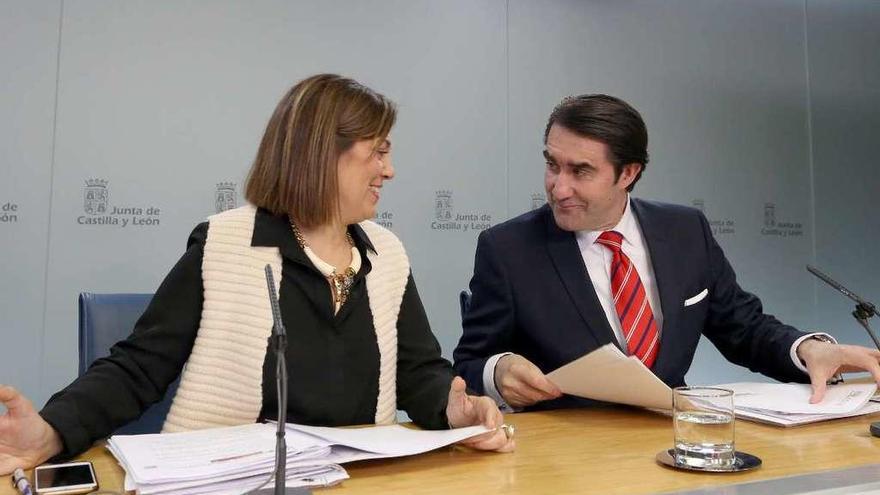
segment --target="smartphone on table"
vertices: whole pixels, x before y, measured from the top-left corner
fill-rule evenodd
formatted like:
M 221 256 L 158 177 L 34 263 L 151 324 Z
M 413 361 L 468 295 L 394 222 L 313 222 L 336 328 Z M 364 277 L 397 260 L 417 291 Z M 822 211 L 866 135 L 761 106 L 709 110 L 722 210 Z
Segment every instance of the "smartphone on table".
M 44 465 L 36 467 L 34 471 L 35 485 L 35 491 L 37 495 L 69 495 L 82 494 L 97 490 L 98 485 L 93 466 L 91 462 L 71 462 L 62 464 Z

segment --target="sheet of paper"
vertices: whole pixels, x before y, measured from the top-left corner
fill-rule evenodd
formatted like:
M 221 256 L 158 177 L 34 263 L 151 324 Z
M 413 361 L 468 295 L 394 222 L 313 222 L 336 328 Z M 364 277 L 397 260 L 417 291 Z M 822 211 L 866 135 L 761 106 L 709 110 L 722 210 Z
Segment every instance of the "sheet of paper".
M 880 403 L 873 402 L 869 402 L 860 409 L 850 413 L 836 415 L 832 414 L 793 414 L 775 413 L 771 411 L 744 409 L 736 408 L 736 420 L 746 420 L 786 427 L 796 426 L 830 420 L 857 416 L 876 413 L 880 412 Z
M 854 384 L 841 384 L 829 386 L 821 403 L 815 404 L 810 404 L 811 388 L 809 384 L 754 383 L 748 382 L 715 385 L 718 387 L 733 390 L 735 408 L 752 408 L 791 414 L 847 414 L 859 410 L 871 399 L 877 388 L 876 383 Z
M 549 373 L 547 377 L 565 393 L 591 399 L 650 408 L 668 410 L 672 408 L 672 393 L 670 388 L 647 368 L 636 357 L 626 357 L 614 344 L 608 344 Z
M 489 431 L 485 426 L 475 426 L 446 430 L 416 430 L 397 425 L 378 426 L 366 428 L 335 428 L 288 424 L 288 433 L 292 430 L 309 434 L 335 445 L 340 445 L 363 451 L 390 456 L 404 456 L 417 454 L 440 448 Z

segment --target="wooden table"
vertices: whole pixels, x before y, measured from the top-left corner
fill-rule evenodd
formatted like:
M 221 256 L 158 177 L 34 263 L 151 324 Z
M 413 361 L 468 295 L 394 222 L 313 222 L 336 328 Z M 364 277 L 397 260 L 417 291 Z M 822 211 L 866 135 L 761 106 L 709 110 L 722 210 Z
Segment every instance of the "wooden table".
M 339 486 L 316 491 L 330 495 L 353 493 L 402 495 L 415 493 L 470 494 L 571 494 L 576 493 L 627 494 L 654 493 L 728 484 L 880 463 L 880 439 L 869 435 L 868 424 L 880 420 L 880 414 L 826 422 L 787 429 L 740 421 L 736 423 L 736 449 L 759 456 L 764 463 L 757 471 L 731 474 L 706 474 L 676 471 L 655 463 L 655 453 L 672 446 L 672 418 L 636 409 L 611 408 L 568 410 L 508 415 L 507 421 L 516 425 L 517 448 L 515 453 L 505 454 L 476 452 L 460 447 L 450 447 L 414 457 L 353 463 L 345 466 L 351 477 Z M 94 462 L 102 489 L 121 490 L 123 474 L 112 456 L 99 444 L 79 457 Z M 0 486 L 0 495 L 16 494 L 9 483 L 4 481 Z

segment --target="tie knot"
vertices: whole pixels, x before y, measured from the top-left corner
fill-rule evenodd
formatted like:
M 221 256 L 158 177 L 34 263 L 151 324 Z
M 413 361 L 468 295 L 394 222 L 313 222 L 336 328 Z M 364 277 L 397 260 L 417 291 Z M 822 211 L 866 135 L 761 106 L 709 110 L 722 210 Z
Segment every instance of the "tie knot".
M 623 235 L 618 232 L 614 231 L 605 231 L 597 238 L 596 242 L 604 245 L 610 249 L 615 252 L 620 252 L 622 244 L 623 239 Z

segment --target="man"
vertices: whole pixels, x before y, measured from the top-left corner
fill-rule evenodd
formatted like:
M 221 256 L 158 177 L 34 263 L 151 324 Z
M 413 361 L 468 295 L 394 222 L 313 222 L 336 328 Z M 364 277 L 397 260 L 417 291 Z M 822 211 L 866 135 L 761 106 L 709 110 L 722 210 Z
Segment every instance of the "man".
M 705 335 L 730 361 L 779 380 L 813 383 L 812 403 L 822 399 L 827 381 L 840 371 L 868 370 L 880 383 L 880 351 L 837 343 L 826 334 L 805 334 L 763 313 L 760 299 L 741 289 L 704 216 L 696 209 L 635 199 L 628 196 L 648 163 L 646 126 L 638 112 L 624 101 L 605 95 L 585 95 L 564 99 L 552 112 L 544 133 L 545 183 L 548 205 L 481 232 L 477 246 L 470 307 L 463 319 L 463 334 L 454 353 L 455 367 L 472 389 L 491 396 L 504 407 L 543 409 L 584 405 L 591 401 L 564 395 L 544 374 L 611 342 L 629 355 L 635 355 L 670 387 L 683 385 L 701 335 Z

